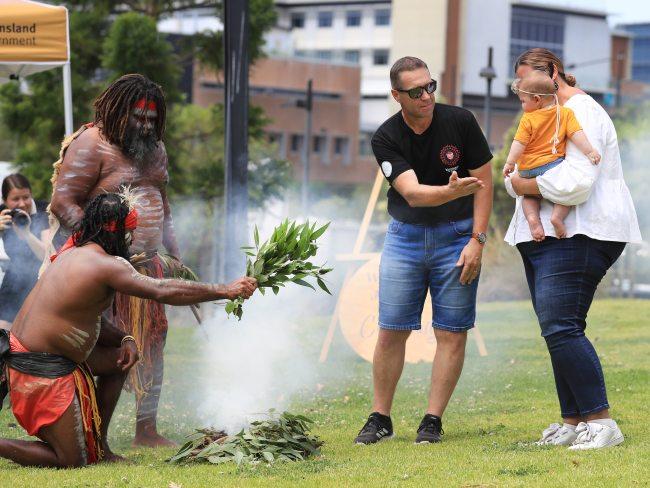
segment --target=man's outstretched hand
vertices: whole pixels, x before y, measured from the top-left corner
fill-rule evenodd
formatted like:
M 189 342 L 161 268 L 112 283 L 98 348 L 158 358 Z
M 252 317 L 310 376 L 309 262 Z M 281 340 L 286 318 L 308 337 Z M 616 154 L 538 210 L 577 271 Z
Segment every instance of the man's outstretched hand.
M 454 195 L 454 199 L 457 198 L 473 194 L 484 187 L 484 183 L 476 177 L 468 177 L 460 178 L 455 170 L 453 171 L 449 178 L 448 187 Z
M 227 298 L 232 300 L 236 299 L 240 297 L 244 299 L 250 298 L 258 286 L 255 278 L 245 276 L 238 279 L 229 284 L 226 288 L 228 296 Z

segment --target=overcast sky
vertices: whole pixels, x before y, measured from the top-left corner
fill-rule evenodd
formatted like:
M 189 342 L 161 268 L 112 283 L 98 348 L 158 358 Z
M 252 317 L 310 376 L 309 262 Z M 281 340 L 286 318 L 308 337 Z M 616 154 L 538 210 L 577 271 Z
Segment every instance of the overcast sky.
M 621 23 L 650 22 L 650 1 L 646 0 L 569 0 L 544 0 L 539 3 L 552 4 L 572 8 L 585 8 L 585 9 L 606 11 L 610 15 L 607 17 L 611 26 Z

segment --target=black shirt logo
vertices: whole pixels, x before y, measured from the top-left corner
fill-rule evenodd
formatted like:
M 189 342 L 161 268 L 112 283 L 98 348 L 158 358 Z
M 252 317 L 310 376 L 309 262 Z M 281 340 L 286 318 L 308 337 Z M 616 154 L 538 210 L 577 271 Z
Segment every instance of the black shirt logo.
M 454 145 L 444 145 L 440 152 L 440 158 L 443 165 L 446 171 L 450 173 L 458 169 L 458 163 L 460 159 L 461 155 L 460 150 Z

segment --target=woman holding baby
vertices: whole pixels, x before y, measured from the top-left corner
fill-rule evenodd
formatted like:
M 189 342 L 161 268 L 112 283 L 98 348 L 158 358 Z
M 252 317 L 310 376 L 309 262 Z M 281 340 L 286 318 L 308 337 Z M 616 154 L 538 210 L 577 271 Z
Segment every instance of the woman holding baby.
M 563 445 L 575 450 L 610 447 L 623 442 L 623 434 L 610 415 L 603 372 L 597 353 L 585 334 L 586 318 L 598 284 L 623 251 L 625 244 L 642 241 L 636 215 L 629 191 L 624 181 L 615 128 L 607 113 L 596 101 L 576 86 L 575 77 L 565 74 L 562 61 L 549 50 L 537 48 L 524 52 L 515 63 L 516 78 L 526 86 L 527 76 L 539 77 L 540 72 L 549 77 L 556 96 L 545 100 L 542 92 L 533 109 L 553 110 L 554 99 L 565 109 L 570 109 L 577 120 L 576 129 L 582 130 L 589 146 L 575 141 L 570 130 L 563 133 L 567 139 L 563 161 L 555 153 L 561 142 L 557 136 L 548 141 L 550 156 L 545 160 L 555 163 L 524 177 L 510 168 L 504 168 L 506 188 L 511 195 L 517 197 L 516 209 L 506 236 L 506 241 L 517 246 L 522 258 L 535 312 L 550 354 L 563 422 L 551 424 L 542 434 L 539 444 Z M 514 156 L 521 155 L 524 150 L 516 140 Z M 567 213 L 561 222 L 557 219 L 558 206 Z M 531 225 L 531 216 L 544 227 L 535 231 L 535 225 Z M 529 197 L 541 199 L 541 205 L 530 202 Z M 562 224 L 562 234 L 558 235 L 558 222 Z M 540 91 L 528 90 L 534 96 Z M 508 158 L 511 164 L 517 158 Z

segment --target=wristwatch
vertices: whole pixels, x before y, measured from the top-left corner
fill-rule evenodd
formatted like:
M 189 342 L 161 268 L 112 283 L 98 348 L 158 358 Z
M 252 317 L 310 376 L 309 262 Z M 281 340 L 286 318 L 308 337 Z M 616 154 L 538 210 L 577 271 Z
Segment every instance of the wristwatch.
M 484 244 L 487 242 L 487 236 L 485 233 L 481 232 L 482 233 L 472 233 L 472 238 L 475 238 L 479 243 L 483 245 Z

